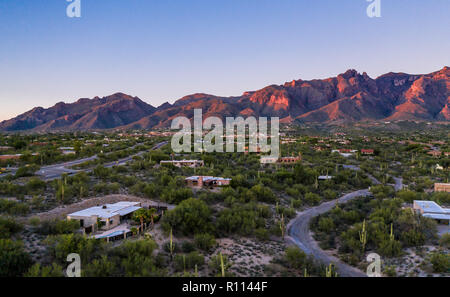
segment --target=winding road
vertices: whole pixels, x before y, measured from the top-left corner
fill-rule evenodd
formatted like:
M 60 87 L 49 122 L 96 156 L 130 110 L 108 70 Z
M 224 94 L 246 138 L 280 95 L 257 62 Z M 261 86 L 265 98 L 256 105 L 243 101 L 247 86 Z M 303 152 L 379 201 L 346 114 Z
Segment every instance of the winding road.
M 366 277 L 367 275 L 362 271 L 343 262 L 339 259 L 328 254 L 319 247 L 317 243 L 313 238 L 309 228 L 310 223 L 312 218 L 330 211 L 338 203 L 343 204 L 359 197 L 365 197 L 371 195 L 370 189 L 365 189 L 352 192 L 332 201 L 326 202 L 318 206 L 306 210 L 302 212 L 298 212 L 296 218 L 290 221 L 288 225 L 287 224 L 288 235 L 287 239 L 296 245 L 307 254 L 312 256 L 327 266 L 331 263 L 335 265 L 340 276 L 345 277 Z M 403 180 L 400 178 L 394 178 L 395 182 L 395 190 L 398 191 L 403 188 Z M 375 185 L 381 183 L 372 176 L 368 175 Z
M 329 255 L 319 247 L 317 243 L 312 236 L 309 227 L 311 219 L 321 214 L 323 214 L 331 210 L 338 203 L 345 203 L 356 198 L 370 195 L 370 191 L 367 189 L 365 190 L 361 190 L 350 193 L 338 199 L 324 203 L 320 205 L 298 213 L 296 218 L 291 221 L 287 226 L 288 234 L 288 239 L 291 241 L 307 254 L 312 256 L 324 264 L 327 265 L 334 263 L 340 276 L 347 277 L 364 277 L 367 275 L 360 270 L 343 262 L 337 258 Z

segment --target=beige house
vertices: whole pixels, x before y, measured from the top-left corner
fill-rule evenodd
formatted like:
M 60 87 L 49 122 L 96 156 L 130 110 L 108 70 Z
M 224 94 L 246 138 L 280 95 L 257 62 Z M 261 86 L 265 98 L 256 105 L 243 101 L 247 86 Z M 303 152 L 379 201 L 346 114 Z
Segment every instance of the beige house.
M 114 228 L 121 224 L 125 219 L 131 218 L 131 215 L 137 210 L 142 208 L 141 203 L 137 202 L 120 202 L 113 204 L 108 204 L 100 206 L 93 207 L 80 211 L 70 214 L 67 217 L 68 220 L 78 220 L 80 223 L 80 225 L 84 232 L 89 234 L 98 231 L 98 229 L 104 230 L 109 230 Z M 100 228 L 98 228 L 98 223 L 101 222 Z
M 302 159 L 302 157 L 300 153 L 298 156 L 286 157 L 279 157 L 263 156 L 260 158 L 260 162 L 262 165 L 269 164 L 294 164 L 300 162 Z
M 437 192 L 446 192 L 450 193 L 450 183 L 435 183 L 434 187 L 434 191 Z
M 207 176 L 193 176 L 185 179 L 187 186 L 195 188 L 210 187 L 217 187 L 230 185 L 232 179 L 228 178 L 217 177 Z
M 414 201 L 413 208 L 416 212 L 421 214 L 424 217 L 430 218 L 437 221 L 439 223 L 446 224 L 447 226 L 450 222 L 450 209 L 442 207 L 435 202 L 433 201 Z
M 290 164 L 300 162 L 302 159 L 301 155 L 300 155 L 296 157 L 281 157 L 278 161 L 278 163 L 283 164 Z

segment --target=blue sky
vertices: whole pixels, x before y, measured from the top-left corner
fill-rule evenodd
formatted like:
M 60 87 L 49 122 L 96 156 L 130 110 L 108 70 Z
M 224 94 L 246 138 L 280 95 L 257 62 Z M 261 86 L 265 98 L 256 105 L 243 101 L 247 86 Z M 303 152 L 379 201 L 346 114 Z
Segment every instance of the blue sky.
M 82 18 L 72 19 L 66 16 L 67 0 L 0 0 L 0 120 L 6 119 L 38 106 L 49 107 L 60 101 L 72 102 L 81 97 L 105 96 L 120 91 L 136 96 L 155 106 L 167 101 L 172 102 L 187 94 L 202 92 L 225 96 L 238 95 L 245 91 L 259 89 L 270 84 L 279 84 L 296 79 L 324 78 L 337 75 L 352 67 L 373 77 L 390 71 L 414 73 L 428 73 L 450 65 L 450 0 L 382 0 L 382 18 L 368 18 L 366 14 L 367 0 L 141 0 L 82 0 Z

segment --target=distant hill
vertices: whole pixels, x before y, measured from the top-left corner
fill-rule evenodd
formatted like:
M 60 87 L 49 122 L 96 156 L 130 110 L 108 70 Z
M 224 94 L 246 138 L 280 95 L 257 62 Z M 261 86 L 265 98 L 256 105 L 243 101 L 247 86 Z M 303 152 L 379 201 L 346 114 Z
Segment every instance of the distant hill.
M 213 116 L 223 117 L 250 116 L 278 116 L 286 123 L 294 122 L 347 123 L 362 121 L 379 120 L 393 121 L 402 120 L 429 121 L 450 121 L 450 68 L 445 66 L 442 70 L 428 74 L 416 75 L 401 73 L 389 73 L 372 80 L 366 73 L 361 74 L 354 70 L 349 70 L 344 73 L 332 78 L 311 81 L 297 80 L 280 85 L 272 85 L 257 91 L 247 92 L 237 97 L 221 97 L 205 94 L 195 94 L 184 97 L 172 104 L 166 103 L 156 108 L 135 97 L 120 93 L 101 98 L 81 99 L 72 104 L 59 103 L 48 109 L 37 107 L 17 117 L 0 123 L 0 131 L 24 131 L 29 130 L 38 132 L 66 130 L 114 129 L 145 129 L 170 126 L 172 119 L 179 116 L 193 117 L 193 110 L 199 108 L 203 110 L 204 117 Z

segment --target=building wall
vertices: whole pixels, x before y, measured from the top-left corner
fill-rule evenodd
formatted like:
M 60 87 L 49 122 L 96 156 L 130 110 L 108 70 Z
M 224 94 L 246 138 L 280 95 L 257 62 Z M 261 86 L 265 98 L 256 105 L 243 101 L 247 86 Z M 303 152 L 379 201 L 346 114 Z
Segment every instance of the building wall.
M 446 192 L 450 193 L 450 183 L 436 183 L 435 186 L 435 192 Z
M 113 217 L 106 220 L 106 226 L 101 229 L 109 230 L 112 229 L 116 227 L 120 224 L 120 215 L 117 215 Z
M 21 155 L 0 155 L 0 160 L 5 160 L 20 159 Z
M 67 219 L 70 220 L 75 220 L 79 221 L 83 220 L 83 226 L 84 228 L 92 226 L 96 224 L 97 222 L 97 217 L 91 217 L 73 216 L 68 216 Z
M 415 203 L 414 201 L 413 208 L 415 211 L 420 213 L 422 214 L 425 212 L 421 209 L 423 208 L 420 208 L 418 204 L 416 204 L 416 201 Z

